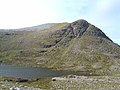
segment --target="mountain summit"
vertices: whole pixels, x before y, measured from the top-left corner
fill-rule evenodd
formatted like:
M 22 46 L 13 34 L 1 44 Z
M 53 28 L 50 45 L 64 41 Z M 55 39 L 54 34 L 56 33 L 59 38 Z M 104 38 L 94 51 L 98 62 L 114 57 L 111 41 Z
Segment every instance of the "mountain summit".
M 74 37 L 78 37 L 78 38 L 82 36 L 84 34 L 95 36 L 100 37 L 106 38 L 106 39 L 110 40 L 101 30 L 93 25 L 92 25 L 85 20 L 81 19 L 79 20 L 78 20 L 70 24 L 66 27 L 64 29 L 66 32 L 70 34 L 70 36 L 76 38 Z
M 44 28 L 42 30 L 42 25 L 37 26 L 37 30 L 35 25 L 35 27 L 26 28 L 23 30 L 24 29 L 20 29 L 9 31 L 11 30 L 7 31 L 2 30 L 2 32 L 0 32 L 0 63 L 5 64 L 15 64 L 32 66 L 45 67 L 52 68 L 60 70 L 82 71 L 88 71 L 93 73 L 94 74 L 98 74 L 102 75 L 103 74 L 118 73 L 120 70 L 120 46 L 114 43 L 110 38 L 106 36 L 104 32 L 98 28 L 91 24 L 86 21 L 86 20 L 81 19 L 71 23 L 58 23 L 48 24 L 46 25 L 50 27 L 45 28 L 45 24 L 44 23 Z

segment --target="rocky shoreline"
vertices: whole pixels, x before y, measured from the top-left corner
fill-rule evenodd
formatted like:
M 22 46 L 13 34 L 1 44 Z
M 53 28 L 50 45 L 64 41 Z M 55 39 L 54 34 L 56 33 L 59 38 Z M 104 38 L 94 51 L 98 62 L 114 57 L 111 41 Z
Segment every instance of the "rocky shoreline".
M 4 81 L 0 81 L 0 90 L 41 90 L 43 89 L 32 87 L 34 86 L 28 87 L 30 86 L 25 86 L 21 84 L 21 85 L 16 82 L 12 82 Z
M 37 88 L 37 84 L 38 84 L 40 83 L 36 83 L 41 79 L 29 79 L 25 78 L 27 79 L 18 78 L 4 77 L 0 77 L 0 90 L 43 90 L 38 87 Z M 34 82 L 36 85 L 36 86 L 33 84 Z
M 68 76 L 58 77 L 54 77 L 50 79 L 38 79 L 31 81 L 33 80 L 29 81 L 30 80 L 23 82 L 19 81 L 11 80 L 10 82 L 10 79 L 3 79 L 5 80 L 0 79 L 0 90 L 119 90 L 120 86 L 120 76 L 84 76 L 70 75 L 66 75 Z M 44 86 L 44 87 L 41 86 L 45 85 Z M 43 82 L 44 80 L 44 84 Z M 15 89 L 16 88 L 18 89 Z

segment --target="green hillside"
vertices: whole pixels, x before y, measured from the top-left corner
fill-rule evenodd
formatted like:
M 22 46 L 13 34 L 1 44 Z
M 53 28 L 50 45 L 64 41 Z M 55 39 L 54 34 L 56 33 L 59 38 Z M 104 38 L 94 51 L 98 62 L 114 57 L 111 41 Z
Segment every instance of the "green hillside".
M 38 27 L 36 31 L 33 26 L 33 30 L 26 28 L 25 30 L 9 31 L 4 31 L 0 32 L 0 63 L 3 64 L 7 64 L 22 65 L 29 66 L 46 67 L 61 70 L 82 71 L 89 71 L 95 74 L 103 75 L 104 74 L 110 74 L 119 73 L 120 71 L 120 46 L 114 43 L 110 38 L 106 36 L 104 32 L 103 32 L 98 28 L 84 20 L 77 20 L 77 21 L 70 23 L 60 23 L 52 24 L 52 26 L 47 28 L 42 29 Z

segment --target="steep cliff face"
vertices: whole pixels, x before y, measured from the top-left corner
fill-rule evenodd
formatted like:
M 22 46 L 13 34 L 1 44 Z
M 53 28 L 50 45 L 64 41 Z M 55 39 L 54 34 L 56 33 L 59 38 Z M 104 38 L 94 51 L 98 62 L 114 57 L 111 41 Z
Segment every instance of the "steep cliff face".
M 60 36 L 64 35 L 65 37 L 72 38 L 80 38 L 85 35 L 88 36 L 99 37 L 104 38 L 108 40 L 113 41 L 107 37 L 101 30 L 93 25 L 92 25 L 86 21 L 81 19 L 82 20 L 78 20 L 74 22 L 69 24 L 69 25 L 66 26 L 62 29 L 57 32 L 58 35 Z
M 39 29 L 37 26 L 37 30 L 33 27 L 34 30 L 28 30 L 25 27 L 26 31 L 18 30 L 19 31 L 4 32 L 0 33 L 0 63 L 15 64 L 23 65 L 36 66 L 41 66 L 51 68 L 55 68 L 61 70 L 83 71 L 89 71 L 96 74 L 107 74 L 112 72 L 117 73 L 120 71 L 120 46 L 114 43 L 110 38 L 106 36 L 104 32 L 98 28 L 91 24 L 86 21 L 86 20 L 81 19 L 71 23 L 55 23 L 50 27 L 44 28 L 44 30 Z

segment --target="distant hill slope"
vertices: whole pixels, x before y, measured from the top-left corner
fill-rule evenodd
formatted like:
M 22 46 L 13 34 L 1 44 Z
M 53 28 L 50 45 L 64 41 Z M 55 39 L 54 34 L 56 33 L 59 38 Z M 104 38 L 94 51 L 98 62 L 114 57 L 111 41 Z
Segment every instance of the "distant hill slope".
M 84 20 L 81 19 L 71 23 L 61 23 L 47 24 L 47 26 L 39 26 L 27 28 L 19 30 L 12 31 L 0 32 L 0 63 L 5 64 L 12 64 L 27 65 L 32 66 L 45 67 L 52 68 L 60 70 L 83 71 L 89 71 L 93 73 L 103 75 L 103 74 L 118 73 L 120 72 L 120 46 L 114 43 L 110 38 L 106 36 L 104 32 L 103 32 L 98 28 Z

